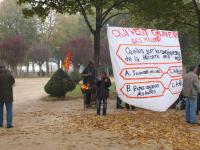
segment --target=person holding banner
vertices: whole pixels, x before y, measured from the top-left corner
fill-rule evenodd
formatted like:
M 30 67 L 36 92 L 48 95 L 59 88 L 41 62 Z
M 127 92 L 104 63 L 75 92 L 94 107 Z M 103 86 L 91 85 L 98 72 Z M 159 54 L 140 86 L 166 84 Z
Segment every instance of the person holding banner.
M 101 113 L 101 103 L 103 100 L 103 115 L 105 116 L 107 112 L 107 100 L 109 96 L 109 87 L 111 86 L 111 82 L 109 78 L 106 74 L 107 73 L 103 71 L 103 72 L 100 73 L 100 76 L 96 79 L 97 95 L 97 115 L 100 115 Z
M 191 124 L 197 124 L 196 115 L 197 98 L 197 96 L 200 91 L 200 87 L 198 81 L 197 71 L 197 67 L 193 67 L 195 66 L 191 67 L 188 73 L 184 76 L 183 83 L 183 94 L 186 98 L 186 122 L 190 123 Z

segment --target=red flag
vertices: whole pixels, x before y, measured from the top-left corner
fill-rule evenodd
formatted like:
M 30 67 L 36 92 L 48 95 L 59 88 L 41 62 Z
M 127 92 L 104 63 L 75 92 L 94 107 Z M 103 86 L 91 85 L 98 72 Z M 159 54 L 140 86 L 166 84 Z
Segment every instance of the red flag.
M 71 63 L 72 55 L 71 51 L 69 48 L 66 52 L 65 58 L 64 61 L 64 65 L 67 71 L 69 71 Z

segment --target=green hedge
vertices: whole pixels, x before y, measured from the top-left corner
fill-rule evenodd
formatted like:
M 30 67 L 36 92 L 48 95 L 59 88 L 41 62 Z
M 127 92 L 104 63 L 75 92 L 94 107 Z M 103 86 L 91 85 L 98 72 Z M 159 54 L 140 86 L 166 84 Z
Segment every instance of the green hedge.
M 62 69 L 58 69 L 53 75 L 49 81 L 47 83 L 44 88 L 47 94 L 48 93 L 50 96 L 55 97 L 63 97 L 67 94 L 66 93 L 75 89 L 75 84 L 76 86 L 75 82 L 73 82 L 70 78 Z

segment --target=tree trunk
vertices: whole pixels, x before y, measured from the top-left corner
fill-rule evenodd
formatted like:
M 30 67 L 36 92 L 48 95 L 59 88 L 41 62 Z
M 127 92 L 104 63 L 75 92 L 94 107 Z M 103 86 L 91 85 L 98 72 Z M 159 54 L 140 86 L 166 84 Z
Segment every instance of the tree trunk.
M 94 59 L 96 67 L 100 66 L 99 65 L 100 59 L 100 31 L 95 30 L 97 31 L 95 31 L 94 40 Z
M 35 66 L 33 61 L 32 63 L 32 70 L 34 76 L 35 74 Z
M 29 62 L 28 60 L 26 68 L 27 76 L 29 76 Z
M 96 6 L 96 29 L 94 33 L 94 59 L 96 67 L 98 68 L 100 60 L 100 41 L 101 25 L 102 24 L 101 20 L 102 22 L 101 17 L 101 9 L 98 3 Z
M 52 61 L 50 63 L 50 75 L 52 75 L 53 70 Z
M 198 16 L 198 62 L 200 65 L 200 16 Z
M 58 59 L 57 62 L 58 69 L 60 69 L 60 59 Z
M 39 75 L 41 78 L 42 74 L 42 65 L 43 64 L 39 63 Z
M 64 59 L 62 59 L 61 62 L 61 68 L 62 68 L 64 63 Z
M 11 66 L 11 71 L 15 78 L 16 76 L 17 78 L 17 66 Z
M 46 74 L 48 77 L 49 73 L 49 60 L 47 60 L 46 63 Z
M 22 64 L 20 64 L 20 68 L 19 77 L 20 77 L 24 76 L 22 74 L 22 66 L 23 68 Z
M 200 9 L 199 8 L 196 0 L 192 0 L 193 4 L 196 14 L 198 22 L 198 63 L 200 63 Z

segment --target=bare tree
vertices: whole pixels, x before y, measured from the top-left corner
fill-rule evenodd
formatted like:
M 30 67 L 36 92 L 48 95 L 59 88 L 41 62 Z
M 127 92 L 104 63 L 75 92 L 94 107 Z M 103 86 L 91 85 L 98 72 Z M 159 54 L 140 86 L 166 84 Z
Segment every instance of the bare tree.
M 41 77 L 42 73 L 42 66 L 44 63 L 45 62 L 48 60 L 50 55 L 49 52 L 48 48 L 46 46 L 39 44 L 35 44 L 29 49 L 28 53 L 28 56 L 31 61 L 34 62 L 39 65 L 39 74 Z

